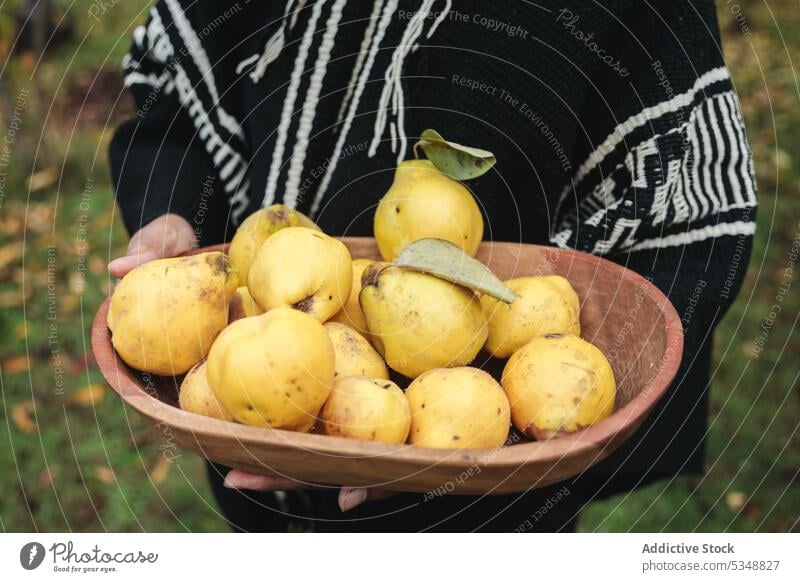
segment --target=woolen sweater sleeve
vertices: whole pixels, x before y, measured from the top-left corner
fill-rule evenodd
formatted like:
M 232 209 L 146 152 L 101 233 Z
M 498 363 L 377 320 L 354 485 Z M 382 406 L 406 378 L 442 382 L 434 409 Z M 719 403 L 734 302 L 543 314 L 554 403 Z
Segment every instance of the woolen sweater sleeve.
M 582 118 L 586 121 L 589 138 L 577 147 L 576 169 L 562 195 L 555 220 L 558 225 L 551 240 L 559 245 L 602 255 L 648 276 L 680 305 L 701 283 L 704 305 L 726 307 L 735 297 L 742 280 L 755 227 L 755 184 L 752 161 L 737 97 L 723 59 L 713 2 L 663 0 L 616 13 L 621 25 L 614 42 L 608 38 L 608 54 L 622 55 L 626 74 L 622 75 L 610 69 L 593 77 L 604 103 L 589 98 Z
M 110 145 L 109 154 L 112 177 L 125 226 L 131 234 L 158 216 L 168 213 L 180 214 L 193 226 L 207 209 L 198 214 L 204 188 L 215 176 L 212 160 L 199 139 L 191 118 L 179 102 L 172 71 L 167 57 L 148 33 L 153 24 L 152 17 L 147 26 L 138 27 L 130 51 L 123 61 L 125 72 L 125 85 L 132 94 L 137 108 L 135 117 L 125 122 L 116 130 Z
M 684 355 L 674 383 L 636 436 L 594 471 L 609 476 L 609 492 L 630 488 L 635 477 L 702 471 L 713 330 L 738 293 L 746 270 L 754 234 L 756 201 L 754 173 L 738 99 L 723 59 L 713 2 L 664 0 L 618 13 L 621 25 L 615 41 L 606 39 L 609 54 L 623 55 L 627 75 L 613 73 L 598 75 L 599 91 L 607 100 L 603 108 L 596 101 L 587 102 L 585 115 L 593 140 L 582 147 L 570 185 L 563 192 L 552 242 L 603 256 L 646 276 L 668 296 L 677 311 L 684 329 Z

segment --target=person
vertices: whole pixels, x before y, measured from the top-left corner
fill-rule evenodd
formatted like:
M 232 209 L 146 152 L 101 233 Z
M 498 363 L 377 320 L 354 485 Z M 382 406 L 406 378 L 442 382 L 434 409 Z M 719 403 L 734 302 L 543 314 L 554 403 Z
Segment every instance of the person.
M 412 143 L 429 127 L 456 142 L 492 150 L 500 162 L 488 173 L 468 183 L 484 214 L 486 239 L 553 245 L 601 255 L 647 277 L 668 296 L 682 317 L 686 347 L 676 381 L 637 433 L 606 460 L 564 483 L 515 495 L 481 496 L 394 494 L 362 488 L 322 488 L 235 471 L 210 463 L 208 472 L 215 495 L 233 529 L 251 531 L 317 530 L 322 531 L 572 531 L 586 502 L 662 479 L 703 472 L 713 330 L 739 290 L 750 252 L 756 209 L 754 173 L 737 96 L 723 58 L 713 2 L 680 0 L 582 2 L 566 0 L 555 7 L 527 2 L 484 3 L 477 0 L 334 0 L 234 3 L 162 0 L 153 5 L 146 24 L 135 29 L 130 53 L 124 58 L 125 84 L 137 102 L 136 116 L 118 127 L 110 146 L 111 169 L 124 224 L 132 236 L 126 255 L 111 262 L 108 269 L 118 277 L 143 262 L 184 252 L 194 246 L 228 241 L 245 216 L 264 206 L 279 202 L 307 213 L 330 235 L 371 235 L 374 206 L 389 187 L 396 164 L 410 157 Z

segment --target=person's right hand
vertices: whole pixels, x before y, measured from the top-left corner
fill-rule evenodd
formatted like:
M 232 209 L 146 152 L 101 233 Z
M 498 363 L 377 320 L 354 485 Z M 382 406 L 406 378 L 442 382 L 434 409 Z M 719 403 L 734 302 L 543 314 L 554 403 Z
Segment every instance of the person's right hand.
M 132 236 L 125 255 L 110 262 L 108 266 L 110 273 L 117 277 L 121 277 L 138 266 L 153 260 L 177 256 L 192 249 L 195 244 L 195 237 L 193 229 L 187 220 L 177 214 L 166 214 L 155 219 L 143 227 Z

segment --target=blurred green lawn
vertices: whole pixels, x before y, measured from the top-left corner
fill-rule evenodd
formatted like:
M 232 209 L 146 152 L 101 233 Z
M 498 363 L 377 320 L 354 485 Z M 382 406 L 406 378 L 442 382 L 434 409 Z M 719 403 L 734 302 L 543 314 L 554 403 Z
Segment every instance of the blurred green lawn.
M 106 389 L 89 353 L 89 330 L 94 312 L 111 285 L 104 263 L 123 249 L 127 239 L 115 210 L 106 161 L 106 150 L 113 126 L 131 112 L 129 101 L 118 96 L 118 68 L 134 26 L 146 18 L 140 3 L 118 3 L 94 20 L 86 14 L 93 2 L 56 3 L 63 8 L 72 4 L 65 21 L 74 27 L 69 39 L 47 53 L 40 63 L 30 52 L 7 59 L 15 29 L 13 16 L 21 0 L 2 3 L 0 25 L 0 127 L 4 131 L 18 112 L 9 170 L 0 198 L 0 384 L 4 436 L 0 440 L 0 531 L 223 531 L 228 528 L 213 504 L 200 459 L 186 451 L 168 463 L 158 449 L 169 444 Z M 800 107 L 800 90 L 791 59 L 800 53 L 800 13 L 795 2 L 719 2 L 726 56 L 740 96 L 756 161 L 760 206 L 755 251 L 743 291 L 716 335 L 707 475 L 699 479 L 680 478 L 594 504 L 585 511 L 580 524 L 581 531 L 797 531 L 800 512 L 798 388 L 800 337 L 795 331 L 800 304 L 790 263 L 792 244 L 800 235 Z M 762 352 L 754 353 L 755 343 L 785 282 L 792 284 L 782 301 Z M 736 20 L 738 6 L 752 36 L 743 34 Z

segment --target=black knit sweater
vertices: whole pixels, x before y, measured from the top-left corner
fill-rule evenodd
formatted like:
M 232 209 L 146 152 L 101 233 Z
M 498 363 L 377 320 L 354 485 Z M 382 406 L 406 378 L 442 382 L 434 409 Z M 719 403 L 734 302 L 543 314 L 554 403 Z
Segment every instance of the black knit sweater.
M 131 233 L 163 212 L 181 213 L 194 227 L 203 244 L 228 240 L 245 215 L 277 201 L 308 212 L 328 234 L 370 235 L 374 207 L 389 186 L 396 163 L 411 156 L 411 147 L 422 130 L 434 127 L 448 139 L 494 151 L 499 163 L 489 174 L 468 183 L 485 215 L 487 239 L 559 245 L 603 255 L 648 277 L 669 296 L 683 318 L 687 349 L 677 381 L 638 436 L 591 473 L 591 488 L 611 491 L 631 486 L 641 479 L 701 470 L 707 408 L 711 331 L 738 291 L 747 264 L 755 222 L 755 189 L 752 164 L 736 94 L 723 62 L 713 2 L 698 0 L 628 0 L 540 2 L 459 0 L 294 0 L 226 3 L 207 1 L 161 0 L 152 8 L 147 24 L 138 28 L 125 63 L 126 83 L 137 101 L 137 116 L 119 128 L 110 147 L 111 167 L 125 223 Z M 414 517 L 409 528 L 425 527 L 424 517 Z

